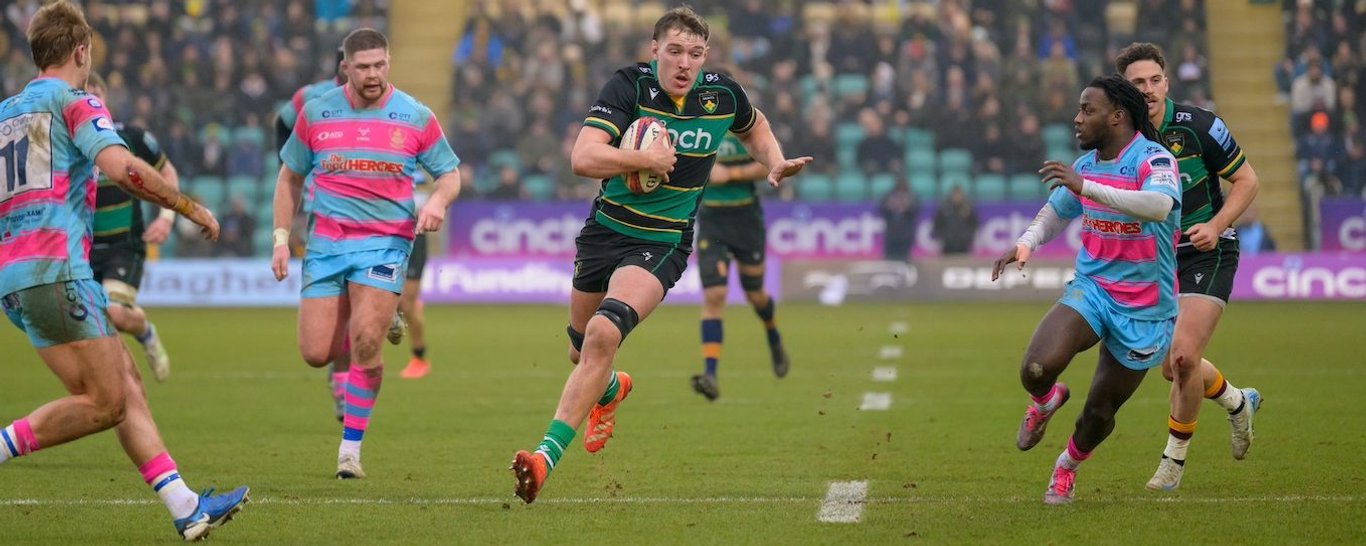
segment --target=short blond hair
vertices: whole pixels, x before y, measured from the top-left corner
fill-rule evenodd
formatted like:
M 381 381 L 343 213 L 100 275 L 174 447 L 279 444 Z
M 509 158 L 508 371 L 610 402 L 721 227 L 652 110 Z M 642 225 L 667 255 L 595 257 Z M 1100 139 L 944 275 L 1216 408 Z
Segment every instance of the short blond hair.
M 41 70 L 54 66 L 62 65 L 77 47 L 90 44 L 94 33 L 80 8 L 64 0 L 59 0 L 43 7 L 36 12 L 27 30 L 27 37 L 32 53 L 32 57 L 36 67 Z

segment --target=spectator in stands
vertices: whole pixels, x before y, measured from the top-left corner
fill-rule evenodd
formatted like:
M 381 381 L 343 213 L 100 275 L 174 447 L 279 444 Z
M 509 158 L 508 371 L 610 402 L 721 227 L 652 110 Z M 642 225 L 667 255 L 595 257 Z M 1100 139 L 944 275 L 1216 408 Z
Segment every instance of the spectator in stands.
M 1326 161 L 1317 157 L 1308 159 L 1308 171 L 1303 180 L 1303 184 L 1306 191 L 1317 203 L 1317 198 L 1325 196 L 1335 196 L 1343 194 L 1344 187 L 1342 181 L 1328 169 Z
M 1239 252 L 1244 256 L 1249 256 L 1267 252 L 1275 252 L 1276 244 L 1267 227 L 1261 220 L 1256 208 L 1252 207 L 1246 210 L 1236 225 L 1239 244 Z
M 1332 78 L 1323 73 L 1322 61 L 1315 60 L 1308 65 L 1305 73 L 1294 80 L 1291 91 L 1291 110 L 1293 115 L 1305 115 L 1317 107 L 1332 112 L 1336 110 L 1336 87 Z
M 1075 90 L 1079 78 L 1078 71 L 1075 61 L 1066 55 L 1065 46 L 1060 42 L 1053 42 L 1050 54 L 1043 60 L 1040 70 L 1041 83 L 1044 88 L 1051 90 L 1062 90 L 1070 92 Z
M 485 197 L 490 200 L 526 200 L 528 196 L 520 181 L 520 175 L 516 167 L 508 165 L 503 165 L 498 172 L 498 184 Z
M 1356 197 L 1366 198 L 1366 131 L 1363 131 L 1360 118 L 1354 116 L 1346 120 L 1343 133 L 1343 154 L 1339 164 L 1338 173 L 1344 187 L 1344 194 Z
M 253 245 L 255 229 L 255 220 L 247 211 L 245 202 L 240 195 L 234 195 L 231 199 L 229 212 L 220 218 L 220 239 L 214 250 L 214 256 L 241 257 L 251 257 L 253 253 Z
M 1330 131 L 1330 117 L 1325 111 L 1319 110 L 1309 116 L 1309 131 L 1298 139 L 1297 155 L 1300 159 L 1302 175 L 1310 170 L 1308 166 L 1309 162 L 1316 160 L 1328 171 L 1336 170 L 1336 160 L 1339 155 L 1338 143 L 1335 137 Z
M 228 153 L 222 141 L 227 137 L 222 134 L 221 126 L 211 125 L 205 128 L 203 144 L 201 148 L 200 159 L 197 164 L 197 170 L 202 174 L 222 177 L 227 175 L 227 157 Z
M 1041 134 L 1041 128 L 1038 116 L 1026 109 L 1019 117 L 1019 122 L 1008 134 L 1007 139 L 1013 143 L 1012 152 L 1007 161 L 1010 168 L 1016 172 L 1034 172 L 1042 166 L 1046 155 Z
M 881 199 L 879 211 L 885 225 L 883 248 L 883 259 L 890 261 L 908 262 L 910 258 L 915 237 L 919 213 L 919 203 L 914 193 L 910 191 L 905 177 L 901 175 L 891 190 Z
M 834 70 L 835 74 L 865 75 L 870 73 L 874 44 L 866 22 L 860 19 L 858 9 L 861 7 L 852 2 L 840 2 L 837 6 L 836 18 L 829 33 L 829 45 L 826 55 L 826 59 Z
M 864 136 L 857 146 L 856 153 L 856 160 L 859 167 L 868 175 L 877 172 L 900 171 L 902 164 L 903 148 L 887 135 L 883 119 L 872 108 L 866 108 L 859 112 L 858 121 L 863 130 Z
M 982 137 L 973 148 L 973 155 L 976 166 L 981 172 L 995 174 L 1008 174 L 1011 168 L 1015 168 L 1009 161 L 1007 157 L 1010 147 L 1004 139 L 1000 126 L 994 122 L 988 122 L 983 126 Z
M 1176 75 L 1181 89 L 1189 90 L 1205 84 L 1205 74 L 1206 60 L 1199 53 L 1195 43 L 1188 43 L 1183 47 L 1182 57 L 1176 71 Z
M 971 250 L 979 222 L 975 207 L 968 200 L 961 186 L 954 186 L 948 198 L 941 202 L 933 221 L 932 235 L 942 243 L 942 254 L 946 256 L 968 254 Z
M 836 153 L 837 144 L 834 137 L 830 114 L 828 109 L 818 108 L 808 109 L 812 113 L 807 116 L 806 130 L 795 142 L 791 143 L 792 154 L 800 156 L 810 156 L 814 158 L 808 167 L 812 172 L 833 173 L 838 164 Z M 815 100 L 820 101 L 819 95 Z

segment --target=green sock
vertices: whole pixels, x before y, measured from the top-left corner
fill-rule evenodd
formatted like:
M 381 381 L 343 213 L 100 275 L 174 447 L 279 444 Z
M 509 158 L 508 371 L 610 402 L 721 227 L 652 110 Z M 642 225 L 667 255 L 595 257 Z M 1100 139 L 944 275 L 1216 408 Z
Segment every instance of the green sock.
M 609 384 L 603 395 L 598 402 L 599 405 L 605 405 L 611 403 L 617 395 L 620 385 L 615 370 L 613 370 Z
M 559 420 L 552 420 L 541 442 L 536 450 L 544 456 L 547 462 L 547 472 L 552 470 L 574 437 L 576 431 L 568 424 Z

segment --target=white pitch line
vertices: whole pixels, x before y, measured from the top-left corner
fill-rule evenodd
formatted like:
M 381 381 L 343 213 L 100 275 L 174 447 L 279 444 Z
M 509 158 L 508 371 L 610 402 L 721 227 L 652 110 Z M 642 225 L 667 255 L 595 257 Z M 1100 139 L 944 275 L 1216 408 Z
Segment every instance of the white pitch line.
M 882 393 L 868 392 L 864 394 L 860 409 L 862 411 L 883 411 L 888 410 L 892 402 L 892 397 L 890 393 Z
M 875 382 L 894 382 L 897 378 L 897 366 L 881 366 L 874 368 L 872 375 L 872 380 Z
M 1132 504 L 1214 504 L 1319 502 L 1336 503 L 1366 502 L 1366 497 L 1346 495 L 1298 495 L 1219 497 L 1178 497 L 1154 495 L 1142 495 L 1131 497 L 1080 497 L 1077 502 Z M 543 498 L 537 500 L 537 504 L 560 504 L 569 505 L 606 503 L 611 504 L 777 504 L 823 502 L 829 498 L 804 496 L 768 497 L 719 496 L 715 497 L 591 497 Z M 501 497 L 427 498 L 302 498 L 252 497 L 251 505 L 390 505 L 398 506 L 516 504 L 521 502 L 511 496 Z M 975 497 L 868 497 L 861 500 L 861 504 L 923 504 L 964 506 L 1038 502 L 1040 497 L 1032 496 Z M 140 498 L 136 499 L 0 499 L 0 506 L 68 507 L 73 506 L 141 506 L 162 504 L 158 499 Z
M 879 354 L 880 359 L 885 360 L 899 359 L 902 358 L 904 352 L 902 346 L 892 345 L 886 345 L 881 347 Z
M 829 523 L 858 523 L 861 519 L 864 506 L 866 502 L 868 481 L 831 481 L 829 486 L 827 494 L 823 501 L 817 516 L 818 521 Z

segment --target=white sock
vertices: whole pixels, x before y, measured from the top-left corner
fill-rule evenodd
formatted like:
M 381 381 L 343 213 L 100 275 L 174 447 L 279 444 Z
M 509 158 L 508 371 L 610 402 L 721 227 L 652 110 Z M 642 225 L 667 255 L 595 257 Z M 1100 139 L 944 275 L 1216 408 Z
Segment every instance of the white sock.
M 1169 435 L 1167 445 L 1163 454 L 1166 457 L 1175 461 L 1182 462 L 1186 459 L 1187 452 L 1190 440 L 1188 439 L 1180 439 L 1173 435 Z
M 1044 404 L 1035 403 L 1035 407 L 1040 411 L 1047 413 L 1056 410 L 1061 403 L 1062 397 L 1062 389 L 1056 384 L 1049 392 L 1047 396 L 1047 400 Z
M 362 442 L 358 440 L 347 440 L 343 439 L 340 444 L 339 449 L 339 456 L 344 455 L 352 455 L 358 458 L 360 457 L 361 444 Z
M 1067 449 L 1064 449 L 1055 462 L 1055 466 L 1063 467 L 1072 470 L 1076 470 L 1082 462 L 1072 457 Z
M 1225 388 L 1223 393 L 1213 399 L 1220 407 L 1224 408 L 1227 412 L 1232 413 L 1243 405 L 1244 399 L 1242 391 L 1226 381 L 1225 382 Z
M 187 517 L 194 513 L 198 506 L 199 496 L 189 489 L 176 471 L 171 471 L 157 477 L 153 483 L 154 489 L 174 519 L 179 519 Z

